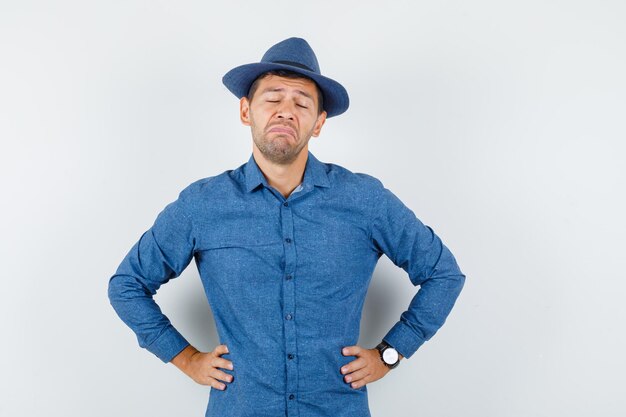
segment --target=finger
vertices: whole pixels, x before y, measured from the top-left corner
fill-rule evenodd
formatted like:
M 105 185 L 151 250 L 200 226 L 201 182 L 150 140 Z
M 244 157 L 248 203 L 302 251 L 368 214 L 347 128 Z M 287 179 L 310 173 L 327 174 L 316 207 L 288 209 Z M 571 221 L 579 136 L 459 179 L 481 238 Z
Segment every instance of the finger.
M 349 383 L 351 382 L 353 383 L 357 382 L 355 383 L 361 382 L 361 380 L 369 376 L 370 372 L 368 368 L 364 368 L 344 376 L 344 380 Z
M 210 372 L 209 374 L 212 378 L 229 383 L 233 381 L 233 376 L 227 373 L 215 368 L 213 368 Z
M 232 361 L 225 359 L 221 357 L 217 357 L 213 359 L 212 363 L 213 367 L 218 368 L 220 368 L 232 370 L 234 369 Z
M 222 344 L 217 346 L 216 347 L 213 352 L 217 355 L 221 355 L 224 354 L 229 353 L 228 347 L 226 345 Z
M 362 349 L 360 346 L 356 345 L 352 346 L 343 347 L 342 352 L 345 356 L 354 356 L 358 355 L 361 351 Z
M 364 378 L 360 379 L 359 381 L 353 382 L 351 383 L 351 387 L 355 389 L 361 388 L 363 386 L 370 382 L 370 377 L 369 375 Z
M 359 358 L 345 365 L 341 368 L 341 373 L 345 375 L 346 374 L 360 369 L 366 366 L 367 365 L 367 361 L 363 358 Z
M 216 378 L 207 377 L 206 381 L 208 382 L 204 385 L 209 385 L 214 388 L 216 389 L 223 390 L 226 388 L 226 384 L 215 379 Z

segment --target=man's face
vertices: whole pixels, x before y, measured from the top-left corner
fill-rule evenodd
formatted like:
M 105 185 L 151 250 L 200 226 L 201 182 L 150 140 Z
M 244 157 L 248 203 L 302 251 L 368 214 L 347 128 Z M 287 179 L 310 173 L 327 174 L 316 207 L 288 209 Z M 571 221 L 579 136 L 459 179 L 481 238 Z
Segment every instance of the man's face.
M 254 143 L 266 159 L 274 163 L 283 165 L 292 163 L 304 148 L 308 150 L 308 142 L 311 136 L 317 137 L 326 118 L 325 110 L 318 116 L 318 103 L 316 86 L 314 82 L 308 79 L 294 79 L 274 75 L 270 75 L 260 80 L 258 87 L 251 101 L 246 97 L 242 97 L 240 103 L 240 117 L 243 124 L 250 126 Z

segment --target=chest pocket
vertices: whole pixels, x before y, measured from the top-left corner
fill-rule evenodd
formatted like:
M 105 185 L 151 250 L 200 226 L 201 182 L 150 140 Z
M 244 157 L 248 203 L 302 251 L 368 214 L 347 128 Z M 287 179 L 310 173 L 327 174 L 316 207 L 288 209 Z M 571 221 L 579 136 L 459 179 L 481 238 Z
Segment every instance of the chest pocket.
M 220 214 L 219 220 L 215 220 L 200 227 L 201 232 L 198 238 L 198 250 L 202 251 L 218 249 L 237 248 L 246 248 L 270 245 L 280 242 L 281 238 L 280 226 L 276 220 L 271 218 L 267 215 L 260 215 L 249 211 L 237 212 L 230 212 L 227 214 Z
M 250 218 L 245 221 L 230 221 L 222 222 L 219 227 L 207 228 L 206 232 L 201 236 L 196 252 L 196 261 L 200 274 L 205 278 L 213 280 L 227 287 L 244 283 L 262 283 L 275 276 L 280 278 L 280 269 L 283 264 L 283 244 L 280 232 L 275 230 L 269 222 L 255 221 Z

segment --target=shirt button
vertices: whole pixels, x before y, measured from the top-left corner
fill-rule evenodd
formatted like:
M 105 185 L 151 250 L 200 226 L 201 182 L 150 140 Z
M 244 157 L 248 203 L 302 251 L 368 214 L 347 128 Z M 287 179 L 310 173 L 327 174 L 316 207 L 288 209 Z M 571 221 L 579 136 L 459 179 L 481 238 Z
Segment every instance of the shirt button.
M 291 315 L 293 314 L 288 314 L 284 317 L 288 320 L 291 320 L 293 316 Z
M 286 208 L 287 206 L 288 208 L 289 204 L 288 202 L 284 202 L 283 204 Z
M 291 239 L 290 238 L 286 238 L 285 240 L 287 243 L 291 243 Z
M 290 400 L 292 400 L 296 397 L 295 396 L 294 394 L 290 394 L 289 397 Z
M 290 360 L 294 358 L 294 355 L 292 354 L 288 354 L 288 359 L 290 359 Z
M 289 274 L 286 276 L 286 280 L 291 280 L 292 279 L 292 275 Z

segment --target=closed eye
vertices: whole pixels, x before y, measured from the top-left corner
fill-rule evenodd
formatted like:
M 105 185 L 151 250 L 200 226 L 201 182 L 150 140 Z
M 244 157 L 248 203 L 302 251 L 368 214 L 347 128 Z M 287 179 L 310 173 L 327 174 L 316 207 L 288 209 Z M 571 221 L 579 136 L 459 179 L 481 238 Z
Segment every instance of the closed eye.
M 278 103 L 280 101 L 278 100 L 266 100 L 266 102 L 274 103 Z M 302 108 L 306 109 L 309 107 L 299 104 L 296 105 Z

